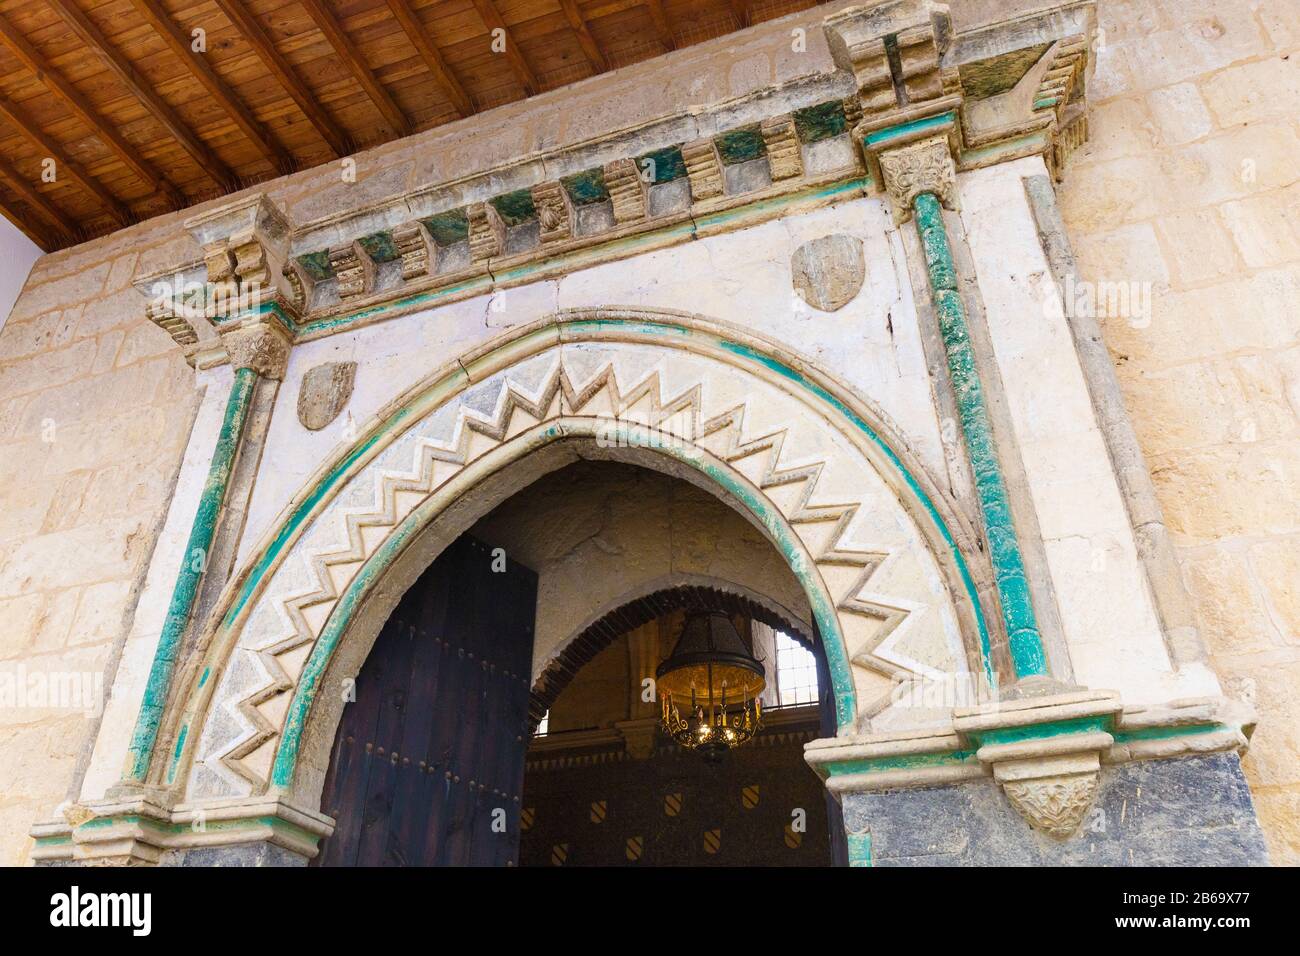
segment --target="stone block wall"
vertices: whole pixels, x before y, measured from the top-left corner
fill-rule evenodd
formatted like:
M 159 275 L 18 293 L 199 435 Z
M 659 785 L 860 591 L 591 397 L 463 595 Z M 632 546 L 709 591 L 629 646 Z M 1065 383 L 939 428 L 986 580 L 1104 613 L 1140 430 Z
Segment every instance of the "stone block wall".
M 1198 615 L 1202 636 L 1228 693 L 1253 700 L 1262 718 L 1244 765 L 1274 864 L 1300 863 L 1300 59 L 1300 3 L 1290 0 L 1100 0 L 1097 13 L 1103 30 L 1091 89 L 1090 141 L 1071 157 L 1059 195 L 1082 281 L 1150 283 L 1150 311 L 1099 317 Z
M 31 824 L 65 799 L 94 719 L 93 702 L 110 683 L 119 647 L 165 514 L 197 404 L 194 375 L 164 334 L 144 319 L 140 295 L 128 285 L 149 240 L 130 243 L 106 240 L 67 256 L 47 256 L 38 262 L 0 335 L 0 702 L 0 864 L 24 862 Z

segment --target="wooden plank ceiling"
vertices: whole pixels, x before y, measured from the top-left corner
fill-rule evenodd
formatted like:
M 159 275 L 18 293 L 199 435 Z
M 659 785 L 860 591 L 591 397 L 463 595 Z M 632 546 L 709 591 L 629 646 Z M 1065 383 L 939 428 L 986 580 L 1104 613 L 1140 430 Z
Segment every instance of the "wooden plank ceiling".
M 0 211 L 48 252 L 112 231 L 126 224 L 438 125 L 809 7 L 818 0 L 0 0 Z M 506 38 L 504 54 L 493 50 L 493 38 Z

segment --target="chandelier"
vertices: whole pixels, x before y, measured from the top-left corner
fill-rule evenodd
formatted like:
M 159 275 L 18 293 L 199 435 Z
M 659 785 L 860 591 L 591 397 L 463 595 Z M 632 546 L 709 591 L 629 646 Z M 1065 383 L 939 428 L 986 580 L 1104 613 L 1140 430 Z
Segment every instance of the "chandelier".
M 708 762 L 717 762 L 732 748 L 752 738 L 761 727 L 761 704 L 758 698 L 766 684 L 763 665 L 752 656 L 728 616 L 719 612 L 694 612 L 689 614 L 673 652 L 656 670 L 656 684 L 662 704 L 661 724 L 665 733 L 682 746 L 700 752 Z

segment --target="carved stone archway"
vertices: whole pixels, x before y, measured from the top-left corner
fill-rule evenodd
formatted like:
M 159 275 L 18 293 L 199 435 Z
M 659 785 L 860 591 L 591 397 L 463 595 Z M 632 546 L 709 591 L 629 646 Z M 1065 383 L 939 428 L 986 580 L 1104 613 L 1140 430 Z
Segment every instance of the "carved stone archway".
M 228 590 L 205 636 L 203 660 L 192 671 L 182 705 L 164 728 L 172 743 L 154 763 L 158 783 L 182 789 L 187 802 L 250 798 L 269 791 L 309 804 L 319 790 L 324 754 L 341 706 L 318 694 L 324 682 L 358 665 L 388 611 L 433 556 L 489 508 L 534 478 L 582 454 L 640 463 L 690 480 L 720 497 L 766 533 L 804 587 L 827 654 L 841 733 L 852 733 L 861 719 L 886 705 L 893 681 L 905 676 L 993 672 L 976 583 L 958 541 L 968 539 L 881 415 L 768 342 L 692 316 L 628 310 L 566 312 L 523 328 L 467 357 L 392 404 L 355 444 L 316 475 L 257 548 Z

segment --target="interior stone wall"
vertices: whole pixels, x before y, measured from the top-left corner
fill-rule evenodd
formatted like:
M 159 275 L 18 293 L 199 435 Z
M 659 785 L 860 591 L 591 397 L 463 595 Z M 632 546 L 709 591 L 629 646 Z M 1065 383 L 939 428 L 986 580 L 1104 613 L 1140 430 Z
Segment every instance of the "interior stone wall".
M 1090 98 L 1090 141 L 1071 158 L 1058 194 L 1083 281 L 1150 283 L 1150 314 L 1098 316 L 1193 599 L 1213 664 L 1231 694 L 1253 700 L 1262 717 L 1244 764 L 1274 864 L 1300 863 L 1300 421 L 1300 22 L 1300 3 L 1285 0 L 1099 0 L 1101 39 Z

